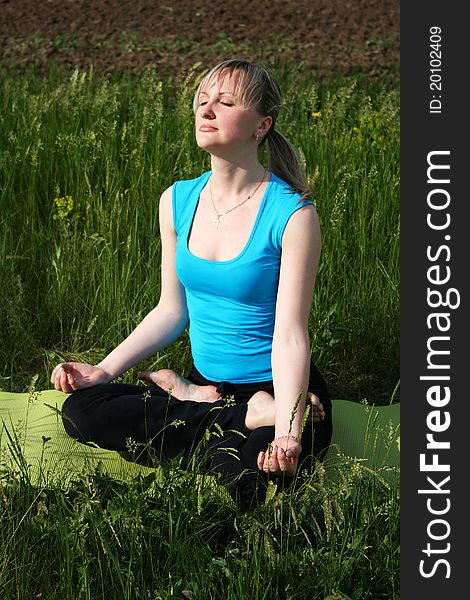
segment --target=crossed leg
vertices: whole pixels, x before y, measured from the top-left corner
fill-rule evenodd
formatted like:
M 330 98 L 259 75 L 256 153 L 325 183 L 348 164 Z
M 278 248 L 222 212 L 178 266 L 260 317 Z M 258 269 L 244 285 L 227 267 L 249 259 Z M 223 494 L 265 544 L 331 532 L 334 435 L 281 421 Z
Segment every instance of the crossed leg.
M 157 371 L 146 371 L 138 373 L 138 378 L 149 384 L 155 384 L 171 394 L 173 398 L 181 400 L 189 400 L 203 402 L 214 402 L 220 399 L 220 395 L 217 391 L 215 386 L 194 384 L 170 369 L 164 369 Z M 274 425 L 275 411 L 274 397 L 267 392 L 259 391 L 254 394 L 248 402 L 248 408 L 245 425 L 247 429 L 252 430 L 258 427 Z M 324 420 L 325 414 L 323 406 L 315 394 L 307 392 L 307 401 L 311 404 L 313 422 L 318 422 Z

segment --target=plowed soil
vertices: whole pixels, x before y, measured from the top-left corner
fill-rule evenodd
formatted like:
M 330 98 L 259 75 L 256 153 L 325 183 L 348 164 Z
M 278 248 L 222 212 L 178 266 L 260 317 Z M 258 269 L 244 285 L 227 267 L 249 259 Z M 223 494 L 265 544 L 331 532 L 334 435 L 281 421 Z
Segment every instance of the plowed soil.
M 182 0 L 178 2 L 154 0 L 0 0 L 0 64 L 3 68 L 44 72 L 54 63 L 60 70 L 87 69 L 91 66 L 97 71 L 110 72 L 128 70 L 136 73 L 148 66 L 180 73 L 186 72 L 199 62 L 203 68 L 225 58 L 244 57 L 265 62 L 300 66 L 318 75 L 364 72 L 371 76 L 382 75 L 397 76 L 399 60 L 399 0 L 235 0 L 203 2 L 199 0 Z

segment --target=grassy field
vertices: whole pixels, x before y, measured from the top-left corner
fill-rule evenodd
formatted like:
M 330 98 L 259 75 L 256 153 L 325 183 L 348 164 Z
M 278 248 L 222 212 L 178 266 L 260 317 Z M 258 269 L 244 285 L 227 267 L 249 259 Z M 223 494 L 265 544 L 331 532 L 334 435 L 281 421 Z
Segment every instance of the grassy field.
M 151 72 L 136 79 L 124 76 L 114 79 L 78 71 L 68 78 L 50 76 L 45 82 L 26 76 L 5 76 L 0 84 L 0 389 L 16 391 L 26 390 L 33 375 L 39 374 L 39 386 L 47 387 L 50 369 L 62 359 L 98 360 L 123 339 L 158 300 L 160 244 L 157 217 L 158 200 L 162 191 L 176 179 L 195 177 L 209 166 L 208 156 L 195 145 L 191 104 L 193 84 L 163 80 Z M 398 91 L 356 80 L 317 84 L 286 70 L 280 74 L 286 102 L 278 126 L 301 150 L 322 224 L 323 250 L 311 319 L 312 354 L 329 383 L 333 396 L 387 403 L 398 381 L 399 291 L 399 140 Z M 187 335 L 142 367 L 171 367 L 186 372 L 189 366 Z M 125 379 L 133 382 L 133 371 Z
M 399 600 L 399 490 L 357 462 L 345 460 L 334 483 L 326 479 L 322 468 L 298 481 L 295 489 L 270 498 L 265 504 L 250 512 L 241 513 L 230 504 L 222 490 L 203 477 L 166 465 L 147 476 L 136 477 L 132 482 L 121 483 L 95 471 L 76 479 L 72 488 L 66 490 L 33 487 L 24 478 L 2 476 L 0 490 L 0 591 L 1 598 L 28 600 L 35 598 L 86 600 L 109 599 L 192 600 L 281 600 Z
M 159 243 L 157 209 L 160 193 L 175 180 L 197 176 L 209 166 L 208 157 L 195 146 L 191 107 L 193 81 L 176 82 L 149 72 L 138 78 L 122 76 L 113 78 L 78 72 L 69 77 L 4 76 L 0 84 L 0 390 L 24 391 L 34 378 L 37 389 L 47 389 L 51 368 L 64 358 L 96 362 L 124 338 L 159 299 Z M 19 476 L 4 468 L 0 457 L 0 592 L 1 598 L 145 599 L 222 599 L 395 600 L 399 598 L 399 488 L 354 460 L 343 459 L 334 479 L 327 478 L 322 467 L 299 478 L 291 491 L 272 496 L 258 509 L 242 514 L 218 487 L 196 472 L 182 472 L 172 463 L 123 485 L 97 471 L 82 474 L 70 488 L 32 486 L 26 474 Z M 279 73 L 286 100 L 279 127 L 301 150 L 322 224 L 323 249 L 310 325 L 312 353 L 335 397 L 386 403 L 399 397 L 399 94 L 396 88 L 356 79 L 315 82 L 297 76 L 295 69 Z M 173 368 L 185 373 L 190 363 L 187 334 L 139 368 Z M 135 382 L 134 370 L 122 379 Z

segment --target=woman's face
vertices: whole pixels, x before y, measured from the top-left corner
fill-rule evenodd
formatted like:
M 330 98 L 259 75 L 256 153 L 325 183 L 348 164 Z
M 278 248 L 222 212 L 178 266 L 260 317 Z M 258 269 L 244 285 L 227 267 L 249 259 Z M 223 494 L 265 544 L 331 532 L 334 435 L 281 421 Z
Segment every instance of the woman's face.
M 242 149 L 249 146 L 256 147 L 255 135 L 263 119 L 255 108 L 246 108 L 236 95 L 236 74 L 231 73 L 214 80 L 202 88 L 197 99 L 197 109 L 195 118 L 196 130 L 196 139 L 198 146 L 209 151 L 225 148 L 230 149 Z

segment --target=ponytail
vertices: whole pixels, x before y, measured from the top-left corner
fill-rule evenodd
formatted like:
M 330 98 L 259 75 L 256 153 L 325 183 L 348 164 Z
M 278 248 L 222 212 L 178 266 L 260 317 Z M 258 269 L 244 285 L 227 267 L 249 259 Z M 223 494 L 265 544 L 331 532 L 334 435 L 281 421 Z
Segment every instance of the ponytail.
M 304 173 L 298 152 L 294 145 L 282 134 L 274 128 L 274 122 L 272 127 L 269 131 L 267 135 L 261 143 L 267 140 L 268 146 L 268 169 L 285 182 L 288 183 L 292 192 L 300 194 L 301 198 L 298 202 L 302 202 L 311 199 L 311 193 L 306 183 Z

